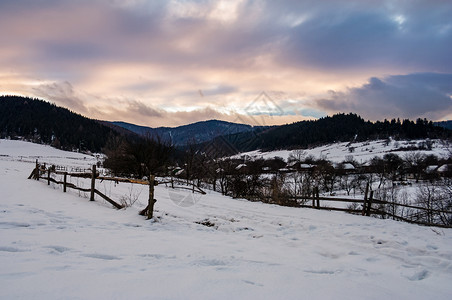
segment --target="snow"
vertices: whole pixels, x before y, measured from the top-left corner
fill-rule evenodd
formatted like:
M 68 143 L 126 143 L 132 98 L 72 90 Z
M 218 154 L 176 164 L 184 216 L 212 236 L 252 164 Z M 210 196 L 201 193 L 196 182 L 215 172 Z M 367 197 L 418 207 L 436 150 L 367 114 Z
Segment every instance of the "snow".
M 307 164 L 300 164 L 300 168 L 303 169 L 308 169 L 313 167 L 315 165 Z
M 356 168 L 350 163 L 344 163 L 343 165 L 343 169 L 346 170 L 353 170 Z
M 244 167 L 248 167 L 247 166 L 246 164 L 240 164 L 234 169 L 239 170 Z
M 446 164 L 445 164 L 441 166 L 436 170 L 441 173 L 443 172 L 447 172 L 449 170 L 450 166 Z
M 429 165 L 431 166 L 427 166 L 427 168 L 425 170 L 426 173 L 432 173 L 436 170 L 438 169 L 438 165 Z
M 146 186 L 124 184 L 96 183 L 116 200 L 121 195 L 139 195 L 139 201 L 127 209 L 116 210 L 98 198 L 93 203 L 73 189 L 64 194 L 61 187 L 26 179 L 34 166 L 34 158 L 38 155 L 44 160 L 53 160 L 70 165 L 89 167 L 96 158 L 23 142 L 0 140 L 0 273 L 0 299 L 273 299 L 450 299 L 452 292 L 452 229 L 429 228 L 393 221 L 311 209 L 281 207 L 226 197 L 212 191 L 203 196 L 182 191 L 175 191 L 160 185 L 155 188 L 156 207 L 155 220 L 147 220 L 137 214 L 144 207 L 147 197 Z M 187 197 L 186 205 L 176 205 L 174 193 Z
M 292 154 L 296 157 L 296 153 L 302 153 L 304 157 L 311 156 L 318 159 L 321 158 L 329 160 L 336 163 L 345 161 L 348 156 L 352 156 L 358 163 L 364 163 L 376 156 L 381 157 L 389 153 L 393 153 L 403 157 L 409 153 L 413 153 L 413 151 L 404 150 L 410 147 L 421 147 L 427 140 L 421 140 L 413 141 L 409 140 L 403 141 L 396 141 L 391 139 L 390 141 L 380 140 L 365 142 L 348 143 L 348 142 L 335 143 L 309 149 L 293 150 L 281 150 L 266 152 L 258 150 L 237 154 L 231 158 L 236 158 L 247 157 L 247 159 L 256 159 L 260 158 L 267 159 L 278 157 L 283 158 L 286 162 Z M 426 155 L 432 154 L 441 157 L 447 157 L 449 153 L 446 146 L 442 144 L 440 140 L 430 140 L 432 146 L 432 150 L 413 150 Z

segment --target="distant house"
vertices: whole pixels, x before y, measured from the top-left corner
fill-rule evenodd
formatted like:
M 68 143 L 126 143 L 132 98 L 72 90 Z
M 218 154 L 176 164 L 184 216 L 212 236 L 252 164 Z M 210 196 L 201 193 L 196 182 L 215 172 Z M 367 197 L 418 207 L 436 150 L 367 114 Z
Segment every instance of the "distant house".
M 344 170 L 342 171 L 348 172 L 356 170 L 355 166 L 351 163 L 336 163 L 333 165 L 334 169 L 339 170 Z
M 176 176 L 179 176 L 183 174 L 185 170 L 181 168 L 177 167 L 178 168 L 175 168 L 173 172 L 175 173 L 172 173 Z
M 439 166 L 437 165 L 429 165 L 431 166 L 427 166 L 425 170 L 425 173 L 430 174 L 435 173 L 438 169 Z
M 296 165 L 300 162 L 294 161 L 292 161 L 286 164 L 288 165 L 286 166 L 291 167 L 296 167 Z
M 235 170 L 236 168 L 236 170 L 240 170 L 247 167 L 247 165 L 245 164 L 238 164 L 240 165 L 236 166 Z
M 301 164 L 298 166 L 300 170 L 310 170 L 314 168 L 315 166 L 316 165 L 308 164 Z
M 354 170 L 356 169 L 354 165 L 350 163 L 344 163 L 343 165 L 343 169 L 348 170 Z
M 452 171 L 452 165 L 445 164 L 443 165 L 442 165 L 436 170 L 437 172 L 442 174 L 447 173 L 451 171 Z

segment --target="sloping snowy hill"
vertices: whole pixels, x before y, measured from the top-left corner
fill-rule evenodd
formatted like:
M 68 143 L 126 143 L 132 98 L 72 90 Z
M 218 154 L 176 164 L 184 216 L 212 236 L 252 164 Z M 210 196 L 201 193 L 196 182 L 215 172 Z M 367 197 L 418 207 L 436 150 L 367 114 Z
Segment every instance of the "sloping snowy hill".
M 121 196 L 139 195 L 139 205 L 121 210 L 115 210 L 98 198 L 94 203 L 75 191 L 63 193 L 61 187 L 26 179 L 32 169 L 37 151 L 43 151 L 42 156 L 73 164 L 89 166 L 96 159 L 22 142 L 13 146 L 10 141 L 1 140 L 0 148 L 0 299 L 351 299 L 450 299 L 452 292 L 452 230 L 423 227 L 398 222 L 351 215 L 343 213 L 281 207 L 225 197 L 213 192 L 193 198 L 181 191 L 173 191 L 161 186 L 156 186 L 156 221 L 148 221 L 137 214 L 147 200 L 147 187 L 125 184 L 98 183 L 99 187 L 116 199 Z M 176 196 L 186 196 L 189 201 L 176 205 Z M 21 157 L 13 159 L 20 147 Z
M 313 148 L 297 150 L 285 150 L 262 152 L 258 150 L 238 154 L 232 157 L 234 158 L 247 157 L 253 159 L 261 158 L 268 159 L 276 157 L 280 157 L 287 161 L 291 155 L 296 157 L 301 155 L 305 158 L 311 156 L 316 159 L 323 158 L 335 162 L 343 162 L 347 157 L 351 157 L 359 163 L 364 163 L 376 156 L 382 158 L 385 154 L 392 153 L 396 154 L 403 158 L 406 154 L 416 152 L 426 155 L 434 155 L 441 158 L 449 156 L 449 149 L 439 140 L 406 140 L 400 141 L 392 140 L 377 140 L 365 142 L 360 142 L 352 143 L 344 142 L 329 144 Z M 426 143 L 430 143 L 430 149 L 424 147 Z M 418 150 L 409 150 L 410 148 L 414 149 L 419 148 Z

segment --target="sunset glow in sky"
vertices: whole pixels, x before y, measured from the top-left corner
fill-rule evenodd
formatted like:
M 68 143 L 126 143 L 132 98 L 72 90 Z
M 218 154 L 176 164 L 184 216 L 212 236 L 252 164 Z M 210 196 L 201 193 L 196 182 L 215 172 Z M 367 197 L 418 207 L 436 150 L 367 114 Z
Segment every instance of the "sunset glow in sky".
M 354 112 L 370 120 L 399 117 L 414 119 L 420 117 L 435 120 L 452 119 L 452 1 L 442 0 L 407 1 L 343 0 L 308 1 L 233 0 L 225 1 L 154 0 L 1 0 L 0 6 L 0 92 L 41 98 L 89 117 L 105 120 L 119 120 L 147 126 L 176 126 L 209 119 L 218 119 L 262 125 L 279 124 L 320 117 L 338 112 Z

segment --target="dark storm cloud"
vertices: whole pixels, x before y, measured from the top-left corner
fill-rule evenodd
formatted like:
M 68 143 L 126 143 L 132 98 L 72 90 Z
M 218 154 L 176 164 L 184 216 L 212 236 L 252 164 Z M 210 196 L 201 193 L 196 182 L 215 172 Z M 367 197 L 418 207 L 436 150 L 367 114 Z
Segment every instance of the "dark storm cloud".
M 239 68 L 253 66 L 261 55 L 272 55 L 276 62 L 284 65 L 305 66 L 336 70 L 341 68 L 362 69 L 373 67 L 420 68 L 424 71 L 437 71 L 448 72 L 452 67 L 452 63 L 447 54 L 452 48 L 452 2 L 442 1 L 418 1 L 411 3 L 392 1 L 246 1 L 237 6 L 235 19 L 230 22 L 220 22 L 205 15 L 189 14 L 178 16 L 170 16 L 172 2 L 164 1 L 7 1 L 0 6 L 14 14 L 14 18 L 22 22 L 16 26 L 25 26 L 33 32 L 38 31 L 35 36 L 27 36 L 28 32 L 19 31 L 23 38 L 17 41 L 18 45 L 33 47 L 42 61 L 62 61 L 75 62 L 83 60 L 116 60 L 159 63 L 168 65 Z M 31 25 L 20 18 L 20 13 L 29 13 Z M 214 8 L 216 1 L 201 1 L 206 8 Z M 186 48 L 179 46 L 181 39 L 187 44 Z M 30 11 L 30 7 L 34 7 L 36 11 Z
M 386 67 L 411 69 L 416 68 L 436 71 L 449 72 L 452 68 L 452 61 L 447 54 L 452 48 L 452 1 L 418 1 L 398 2 L 394 1 L 380 2 L 364 1 L 360 4 L 350 5 L 353 1 L 348 2 L 338 1 L 323 1 L 311 8 L 306 6 L 307 20 L 299 25 L 287 31 L 287 43 L 282 51 L 285 63 L 294 63 L 329 69 L 363 69 L 371 67 Z M 393 4 L 390 9 L 388 3 Z
M 332 91 L 329 98 L 318 100 L 317 103 L 320 107 L 329 111 L 356 112 L 370 119 L 380 119 L 394 117 L 413 118 L 422 117 L 426 117 L 430 119 L 440 119 L 452 112 L 452 74 L 424 73 L 392 76 L 384 78 L 370 78 L 368 83 L 358 88 L 351 88 L 346 92 L 336 92 Z

